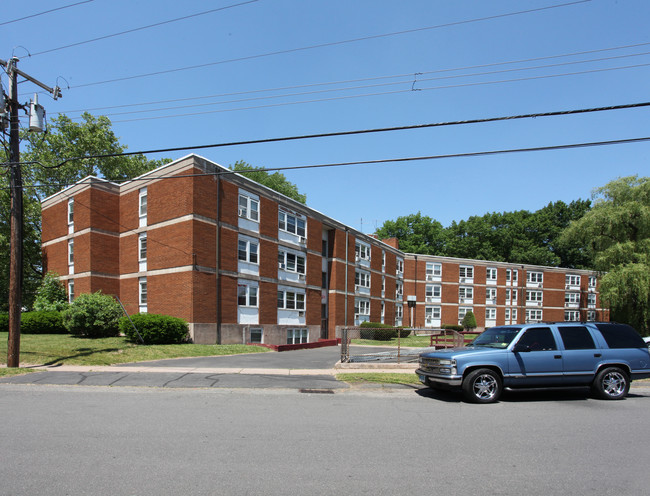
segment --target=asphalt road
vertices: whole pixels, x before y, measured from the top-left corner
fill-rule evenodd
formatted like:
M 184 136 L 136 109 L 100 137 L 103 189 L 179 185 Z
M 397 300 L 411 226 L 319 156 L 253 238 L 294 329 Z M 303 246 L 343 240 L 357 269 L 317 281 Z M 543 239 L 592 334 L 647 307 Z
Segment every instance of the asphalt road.
M 370 391 L 343 390 L 332 394 L 304 394 L 293 390 L 121 388 L 20 385 L 4 384 L 0 385 L 1 495 L 215 495 L 383 495 L 408 494 L 538 496 L 566 495 L 637 496 L 649 493 L 648 455 L 650 388 L 634 388 L 627 400 L 611 402 L 594 400 L 579 390 L 507 394 L 501 402 L 491 405 L 464 404 L 457 395 L 408 390 Z

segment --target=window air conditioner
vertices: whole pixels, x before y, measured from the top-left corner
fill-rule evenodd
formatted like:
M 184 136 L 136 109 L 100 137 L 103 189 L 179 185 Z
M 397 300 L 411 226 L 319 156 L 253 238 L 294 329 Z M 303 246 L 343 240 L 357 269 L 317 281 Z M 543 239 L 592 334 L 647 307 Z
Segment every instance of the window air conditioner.
M 245 209 L 243 208 L 239 208 L 238 213 L 239 216 L 244 216 L 245 214 Z
M 305 311 L 299 311 L 298 314 L 299 317 L 304 317 L 305 315 Z
M 285 264 L 283 263 L 279 263 L 278 266 L 279 269 L 285 269 Z
M 306 238 L 304 237 L 299 237 L 299 243 L 304 244 L 306 244 Z

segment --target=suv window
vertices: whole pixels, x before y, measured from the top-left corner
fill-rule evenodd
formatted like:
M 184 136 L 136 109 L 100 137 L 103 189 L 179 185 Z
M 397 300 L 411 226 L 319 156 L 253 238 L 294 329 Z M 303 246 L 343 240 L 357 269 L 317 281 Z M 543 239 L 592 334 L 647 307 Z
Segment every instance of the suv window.
M 566 350 L 594 349 L 595 345 L 592 337 L 588 329 L 583 326 L 558 326 L 559 331 Z
M 615 349 L 626 348 L 643 348 L 646 346 L 643 340 L 635 330 L 630 326 L 625 324 L 607 323 L 598 323 L 600 324 L 595 324 L 603 336 L 609 348 Z
M 519 340 L 517 344 L 519 346 L 529 346 L 531 351 L 557 350 L 557 349 L 554 337 L 550 328 L 542 327 L 538 328 L 531 328 L 527 330 Z

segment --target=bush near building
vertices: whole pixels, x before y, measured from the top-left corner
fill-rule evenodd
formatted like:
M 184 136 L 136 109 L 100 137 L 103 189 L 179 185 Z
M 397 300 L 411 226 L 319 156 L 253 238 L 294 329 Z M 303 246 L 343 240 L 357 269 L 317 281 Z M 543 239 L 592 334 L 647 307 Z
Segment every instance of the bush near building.
M 144 344 L 177 344 L 189 342 L 189 330 L 187 322 L 181 319 L 165 315 L 153 314 L 134 314 L 130 318 L 122 317 L 119 322 L 119 326 L 120 332 L 124 334 L 129 341 L 139 343 L 140 340 L 133 326 L 133 324 L 144 341 Z
M 78 296 L 74 300 L 63 313 L 63 321 L 66 328 L 70 333 L 81 337 L 91 338 L 114 337 L 119 335 L 119 327 L 118 322 L 123 313 L 122 309 L 115 299 L 100 292 L 94 293 L 85 293 Z

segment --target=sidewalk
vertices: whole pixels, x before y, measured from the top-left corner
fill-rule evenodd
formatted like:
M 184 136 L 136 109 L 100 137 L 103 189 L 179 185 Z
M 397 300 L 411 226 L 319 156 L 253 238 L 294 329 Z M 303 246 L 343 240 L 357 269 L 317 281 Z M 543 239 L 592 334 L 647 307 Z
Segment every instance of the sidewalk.
M 375 363 L 367 364 L 339 363 L 328 369 L 298 369 L 276 368 L 214 367 L 167 367 L 143 365 L 122 366 L 86 366 L 64 365 L 27 367 L 36 372 L 108 372 L 141 373 L 222 374 L 263 375 L 298 376 L 335 375 L 339 373 L 398 373 L 413 374 L 417 367 L 416 363 L 400 364 L 383 364 Z

